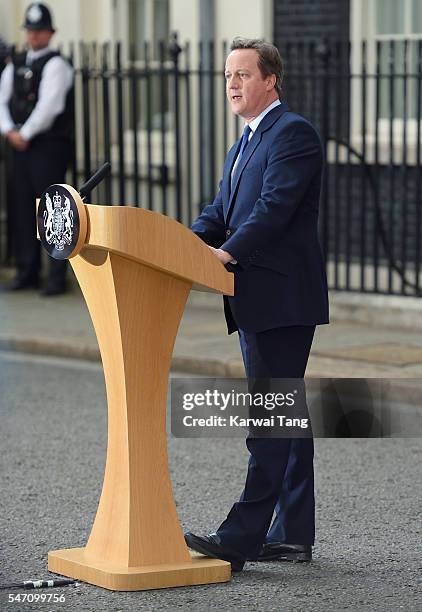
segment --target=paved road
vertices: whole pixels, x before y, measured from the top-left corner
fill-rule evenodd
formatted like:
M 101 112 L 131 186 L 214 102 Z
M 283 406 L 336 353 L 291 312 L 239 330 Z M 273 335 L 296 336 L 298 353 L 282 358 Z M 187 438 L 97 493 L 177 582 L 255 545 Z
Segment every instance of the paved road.
M 93 611 L 230 610 L 339 612 L 345 610 L 362 611 L 422 611 L 422 595 L 417 589 L 417 579 L 421 572 L 420 525 L 421 440 L 407 439 L 366 440 L 316 440 L 317 527 L 319 536 L 312 565 L 250 564 L 228 584 L 135 593 L 115 593 L 84 584 L 60 590 L 67 596 L 65 604 L 6 604 L 4 593 L 0 595 L 0 610 L 84 610 Z M 101 369 L 97 364 L 3 353 L 0 362 L 0 583 L 47 577 L 47 553 L 50 549 L 85 545 L 96 509 L 104 466 L 106 429 L 104 384 Z M 215 529 L 242 488 L 247 456 L 242 440 L 188 440 L 169 438 L 169 450 L 175 495 L 182 527 L 202 532 Z

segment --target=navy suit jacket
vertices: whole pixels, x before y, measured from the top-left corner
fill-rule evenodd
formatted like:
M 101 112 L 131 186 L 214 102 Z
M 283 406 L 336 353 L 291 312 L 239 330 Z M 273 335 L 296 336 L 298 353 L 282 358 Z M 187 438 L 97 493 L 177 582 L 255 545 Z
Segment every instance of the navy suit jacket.
M 321 144 L 318 134 L 307 120 L 289 110 L 284 102 L 265 115 L 252 136 L 235 171 L 234 180 L 231 187 L 231 171 L 240 147 L 240 140 L 228 151 L 218 192 L 212 204 L 205 207 L 192 226 L 192 230 L 208 244 L 229 252 L 238 263 L 225 266 L 235 275 L 235 295 L 225 299 L 225 311 L 229 334 L 239 328 L 247 332 L 257 332 L 284 326 L 328 324 L 328 303 L 326 274 L 317 231 L 318 213 L 323 160 Z

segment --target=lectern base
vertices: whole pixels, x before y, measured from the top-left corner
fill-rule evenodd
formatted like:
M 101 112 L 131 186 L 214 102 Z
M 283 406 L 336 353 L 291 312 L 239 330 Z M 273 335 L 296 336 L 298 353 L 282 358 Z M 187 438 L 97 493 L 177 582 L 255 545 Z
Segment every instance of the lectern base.
M 86 555 L 84 548 L 75 548 L 48 552 L 48 569 L 53 572 L 105 588 L 118 591 L 133 591 L 224 582 L 229 581 L 231 576 L 230 562 L 209 558 L 192 552 L 192 563 L 186 563 L 144 566 L 129 568 L 94 559 Z

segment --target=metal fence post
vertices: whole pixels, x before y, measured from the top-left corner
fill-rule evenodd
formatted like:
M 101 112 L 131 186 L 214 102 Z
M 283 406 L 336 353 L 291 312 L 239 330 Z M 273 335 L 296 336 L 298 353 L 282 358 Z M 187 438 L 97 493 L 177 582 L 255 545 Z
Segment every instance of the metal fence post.
M 175 128 L 175 170 L 176 192 L 176 202 L 177 220 L 182 221 L 181 183 L 181 170 L 180 147 L 180 119 L 179 80 L 179 57 L 182 50 L 178 42 L 177 32 L 173 32 L 168 48 L 171 59 L 173 63 L 173 81 Z
M 316 53 L 320 61 L 322 82 L 321 87 L 322 91 L 321 96 L 321 133 L 324 156 L 324 166 L 322 179 L 321 198 L 322 247 L 325 259 L 327 259 L 329 250 L 329 189 L 328 144 L 330 121 L 330 77 L 329 73 L 330 59 L 331 52 L 327 40 L 316 46 Z

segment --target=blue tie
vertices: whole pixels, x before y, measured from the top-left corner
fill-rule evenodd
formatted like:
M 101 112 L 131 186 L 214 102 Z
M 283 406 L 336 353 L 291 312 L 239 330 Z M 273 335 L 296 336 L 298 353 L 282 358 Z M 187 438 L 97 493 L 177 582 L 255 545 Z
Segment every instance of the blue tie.
M 251 129 L 249 125 L 246 125 L 242 136 L 241 145 L 237 161 L 237 165 L 238 165 L 241 159 L 249 140 L 249 136 L 252 130 Z
M 238 171 L 240 162 L 244 152 L 249 140 L 249 136 L 252 131 L 249 125 L 246 125 L 242 136 L 240 148 L 239 153 L 237 157 L 236 162 L 231 178 L 231 184 L 233 184 Z

